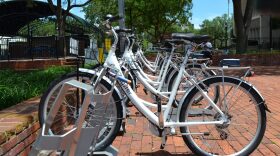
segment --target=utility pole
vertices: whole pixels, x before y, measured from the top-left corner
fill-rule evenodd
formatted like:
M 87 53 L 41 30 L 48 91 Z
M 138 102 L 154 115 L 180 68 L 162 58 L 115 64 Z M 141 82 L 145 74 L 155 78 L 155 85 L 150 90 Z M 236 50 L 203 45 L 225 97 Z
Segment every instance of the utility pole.
M 230 51 L 229 50 L 228 46 L 228 42 L 229 36 L 230 38 L 228 27 L 229 29 L 229 22 L 228 24 L 229 20 L 229 10 L 230 0 L 228 0 L 228 6 L 227 19 L 225 25 L 225 44 L 226 52 Z
M 119 16 L 124 18 L 120 19 L 122 20 L 119 20 L 119 24 L 120 28 L 125 28 L 125 17 L 124 19 L 125 13 L 125 7 L 124 0 L 118 0 L 118 6 Z
M 118 0 L 118 6 L 119 16 L 124 18 L 120 19 L 122 20 L 119 20 L 119 25 L 121 29 L 124 29 L 125 27 L 125 7 L 124 0 Z M 123 33 L 121 33 L 119 37 L 120 37 L 120 51 L 121 53 L 124 52 L 125 48 L 125 37 Z

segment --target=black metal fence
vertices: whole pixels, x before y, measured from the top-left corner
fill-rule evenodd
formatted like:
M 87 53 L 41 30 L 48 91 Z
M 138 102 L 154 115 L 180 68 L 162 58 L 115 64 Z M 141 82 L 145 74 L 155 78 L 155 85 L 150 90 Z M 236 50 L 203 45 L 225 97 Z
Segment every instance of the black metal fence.
M 61 57 L 71 56 L 70 52 L 69 51 L 70 47 L 69 46 L 70 39 L 71 37 L 76 39 L 79 40 L 79 55 L 83 55 L 84 50 L 88 45 L 89 47 L 89 38 L 86 36 L 66 36 L 65 38 L 65 42 L 59 42 L 58 38 L 55 36 L 48 36 L 46 37 L 33 37 L 29 38 L 21 37 L 0 37 L 0 60 L 8 60 L 29 59 L 38 59 L 53 58 L 57 58 L 57 59 Z M 65 48 L 63 47 L 65 46 L 60 44 L 66 44 Z
M 248 47 L 251 48 L 255 48 L 255 49 L 260 51 L 265 50 L 280 50 L 280 37 L 276 38 L 249 38 L 248 41 Z

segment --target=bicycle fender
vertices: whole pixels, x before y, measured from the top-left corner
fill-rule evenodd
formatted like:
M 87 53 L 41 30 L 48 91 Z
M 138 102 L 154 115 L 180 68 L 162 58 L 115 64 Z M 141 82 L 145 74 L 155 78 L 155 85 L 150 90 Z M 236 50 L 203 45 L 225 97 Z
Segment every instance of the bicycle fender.
M 271 112 L 268 107 L 263 96 L 262 96 L 256 87 L 250 83 L 244 80 L 242 80 L 242 84 L 243 82 L 246 86 L 247 85 L 248 88 L 252 90 L 252 92 L 256 94 L 258 99 L 262 102 L 258 103 L 261 104 L 262 103 L 263 104 L 266 111 L 271 113 Z M 232 76 L 231 78 L 233 78 Z M 235 79 L 237 79 L 236 77 Z M 239 78 L 238 80 L 240 80 Z
M 166 83 L 167 84 L 171 83 L 170 82 L 170 81 L 174 75 L 178 75 L 179 71 L 177 70 L 173 70 L 170 74 L 168 78 L 167 76 L 168 79 Z
M 170 78 L 169 79 L 170 74 L 174 72 L 174 70 L 177 70 L 172 67 L 169 67 L 167 74 L 165 78 L 165 84 L 167 84 L 167 82 L 168 82 Z
M 258 101 L 260 101 L 259 105 L 260 104 L 263 104 L 266 111 L 271 112 L 268 107 L 263 97 L 257 89 L 253 85 L 248 82 L 244 80 L 233 77 L 225 76 L 232 79 L 233 79 L 237 81 L 240 81 L 242 86 L 246 89 L 250 90 L 253 94 L 255 94 Z M 186 99 L 190 99 L 193 95 L 194 94 L 195 94 L 197 89 L 196 86 L 193 85 L 183 96 L 180 100 L 179 103 L 177 111 L 177 121 L 179 121 L 180 113 L 182 106 Z M 211 79 L 220 78 L 222 78 L 222 76 L 215 76 L 207 78 L 197 83 L 202 87 L 203 87 L 202 84 L 205 83 L 207 84 L 207 81 L 211 81 Z
M 271 113 L 271 111 L 268 107 L 264 98 L 257 89 L 258 88 L 255 88 L 252 84 L 248 83 L 247 84 L 249 85 L 253 88 L 254 92 L 257 92 L 255 93 L 259 96 L 257 97 L 260 98 L 264 106 L 266 111 L 270 113 Z

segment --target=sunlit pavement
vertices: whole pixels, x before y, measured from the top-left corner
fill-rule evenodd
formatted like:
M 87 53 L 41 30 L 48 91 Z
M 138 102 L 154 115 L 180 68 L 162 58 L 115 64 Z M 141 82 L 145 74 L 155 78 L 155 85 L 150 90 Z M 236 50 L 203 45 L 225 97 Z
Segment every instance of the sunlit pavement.
M 168 137 L 167 144 L 164 150 L 160 150 L 161 138 L 153 136 L 149 130 L 148 125 L 148 121 L 143 116 L 142 117 L 134 107 L 130 107 L 131 112 L 131 116 L 127 119 L 126 126 L 126 133 L 122 136 L 118 136 L 113 143 L 114 146 L 119 149 L 119 155 L 185 155 L 195 155 L 188 148 L 183 141 L 182 137 L 178 136 Z M 256 69 L 256 75 L 249 79 L 250 83 L 254 84 L 264 97 L 267 104 L 272 113 L 267 113 L 267 126 L 265 135 L 261 143 L 257 149 L 252 155 L 254 156 L 261 155 L 271 156 L 272 155 L 280 155 L 280 103 L 279 105 L 280 97 L 280 74 L 278 73 L 279 67 L 274 67 L 274 70 L 267 70 L 265 71 L 261 68 Z M 143 91 L 142 85 L 138 90 L 138 95 L 146 100 L 149 98 Z

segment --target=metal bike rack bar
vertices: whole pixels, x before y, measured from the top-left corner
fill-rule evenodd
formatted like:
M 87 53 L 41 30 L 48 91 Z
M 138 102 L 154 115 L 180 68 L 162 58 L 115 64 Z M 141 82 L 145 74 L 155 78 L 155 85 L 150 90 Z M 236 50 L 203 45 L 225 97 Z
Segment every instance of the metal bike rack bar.
M 32 146 L 32 148 L 29 154 L 31 156 L 37 156 L 41 150 L 48 150 L 65 151 L 61 154 L 64 156 L 78 156 L 88 155 L 90 148 L 94 147 L 99 133 L 99 129 L 104 125 L 100 124 L 93 127 L 84 127 L 83 125 L 88 109 L 89 105 L 92 101 L 95 103 L 108 103 L 111 95 L 113 91 L 110 91 L 104 94 L 93 94 L 93 86 L 85 84 L 81 82 L 75 80 L 71 80 L 65 83 L 64 83 L 50 110 L 46 119 L 46 121 L 43 125 L 41 130 L 36 140 Z M 73 128 L 64 134 L 62 135 L 53 135 L 48 133 L 54 120 L 58 112 L 64 98 L 66 94 L 66 91 L 71 87 L 82 89 L 85 93 L 85 95 L 81 106 L 81 110 Z M 118 154 L 118 150 L 111 146 L 109 146 L 106 151 L 94 152 L 93 154 L 111 155 L 113 156 Z

